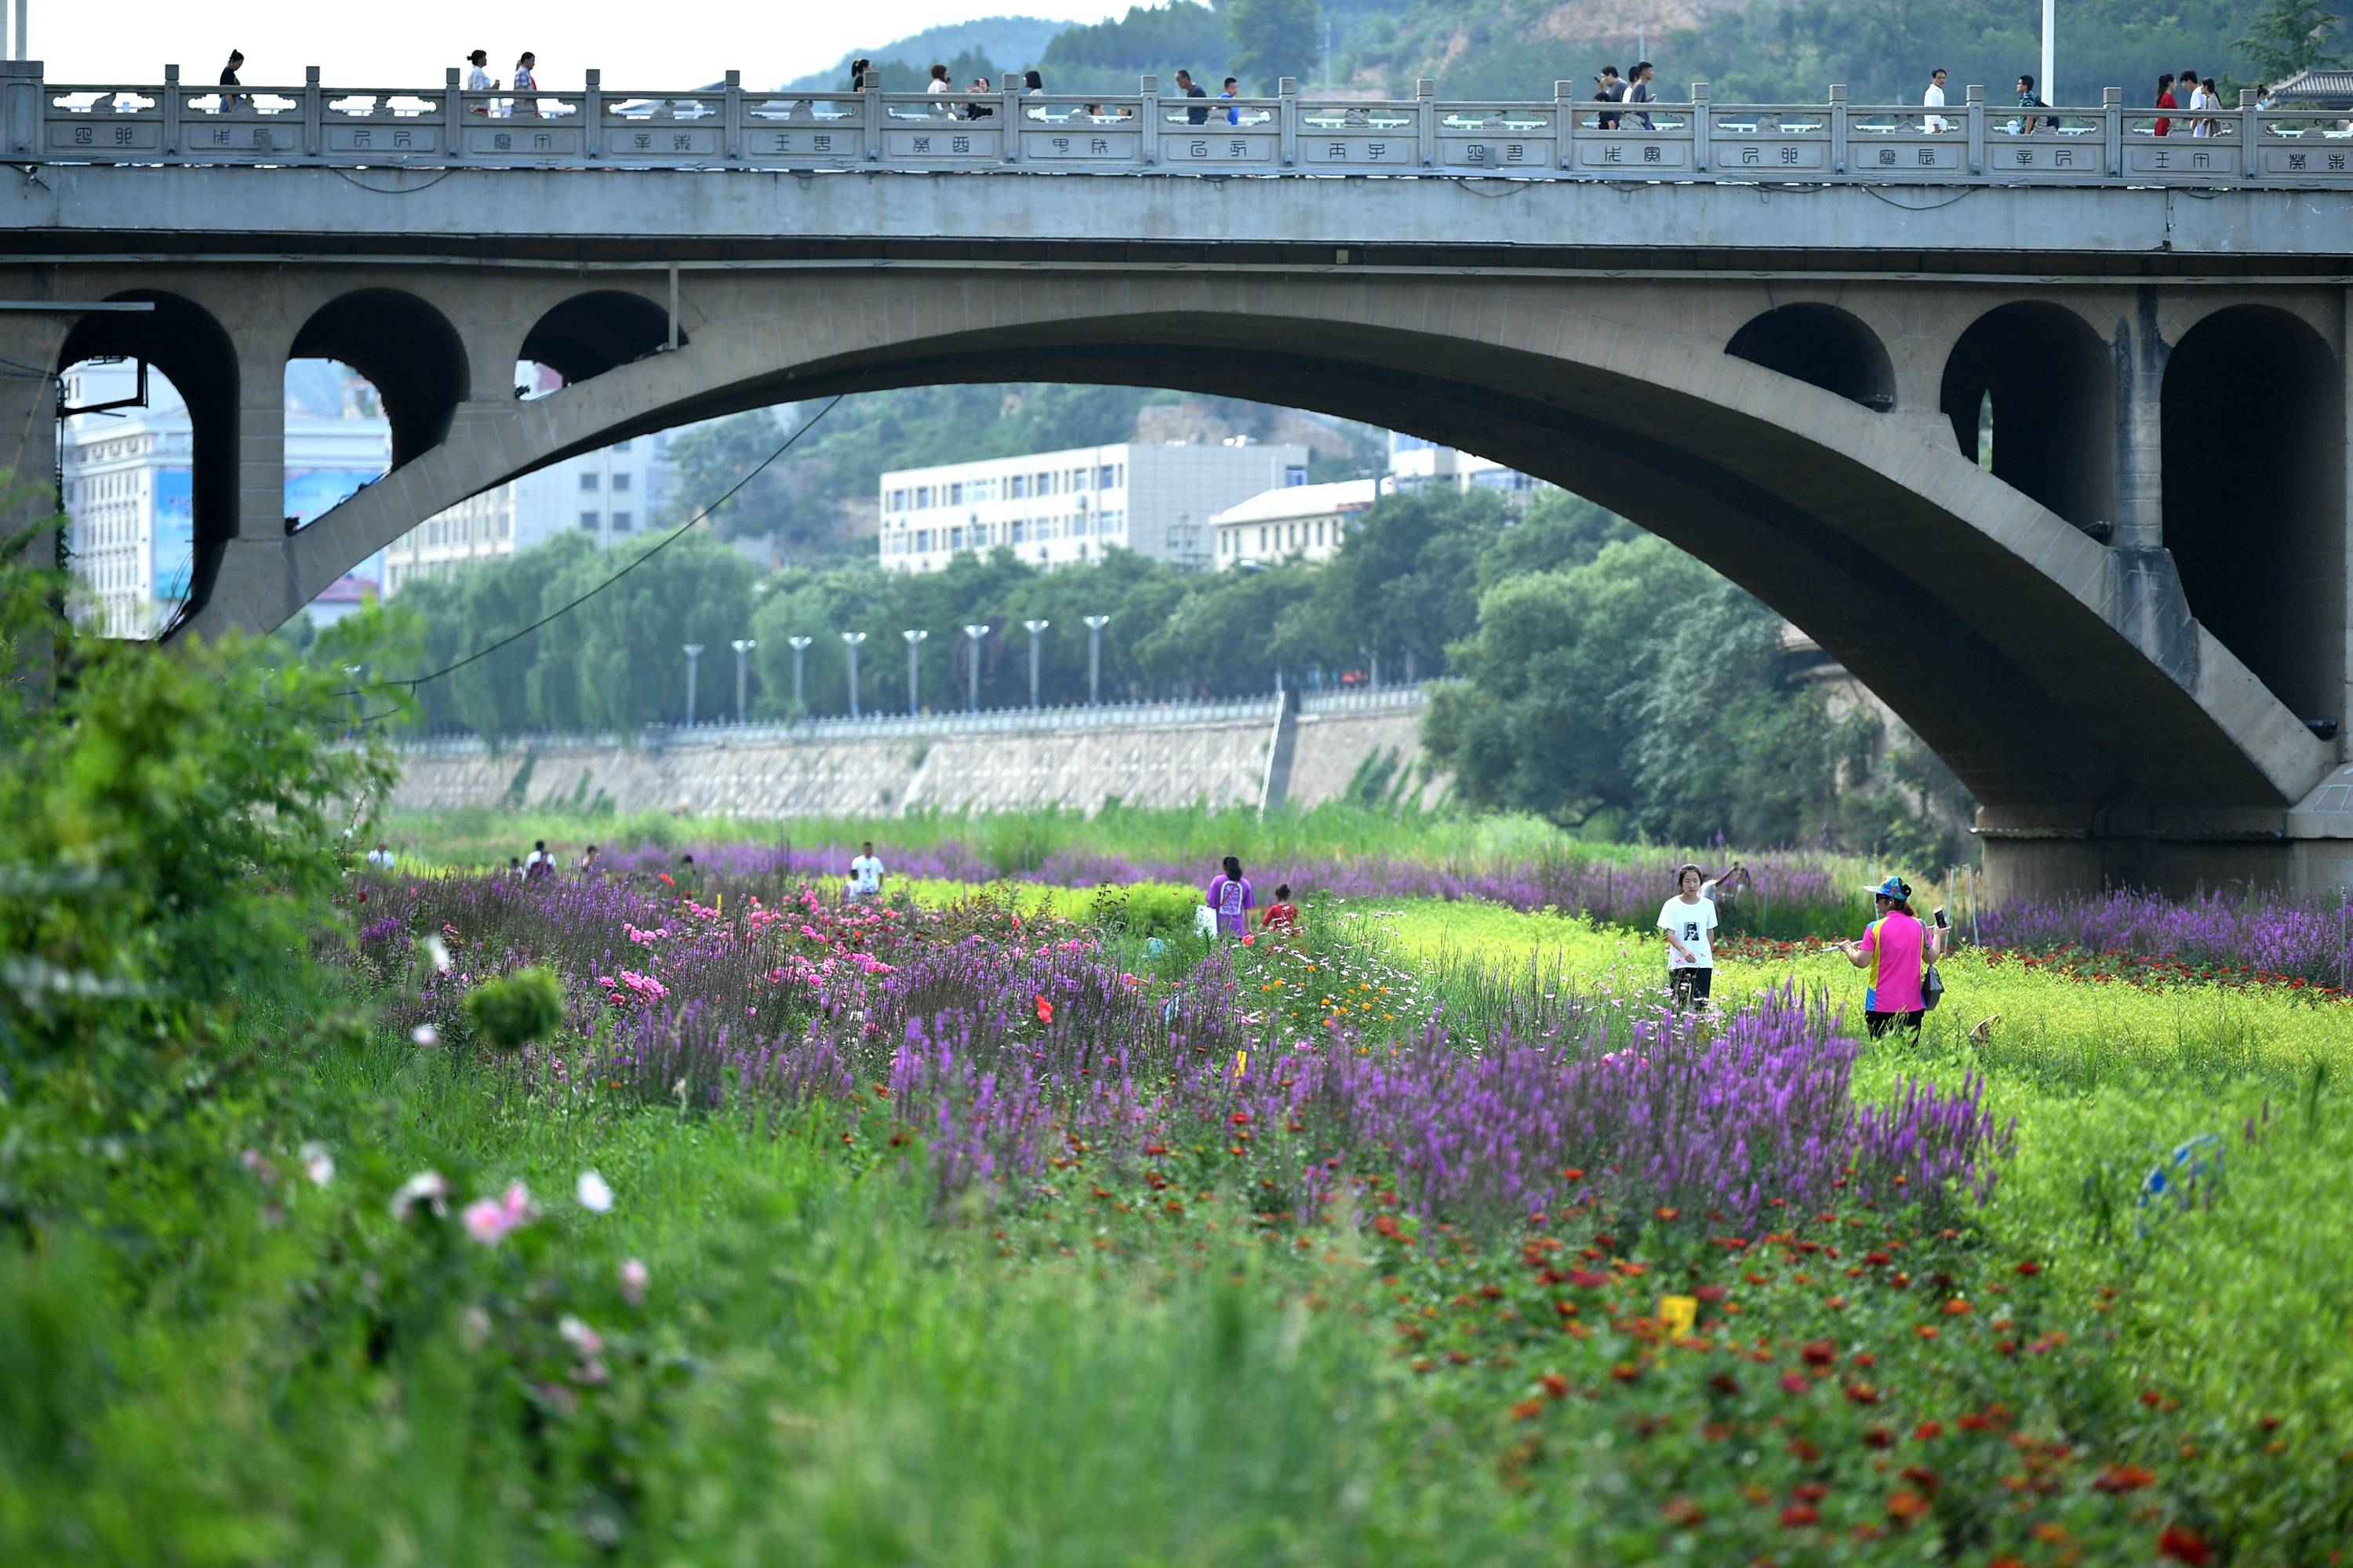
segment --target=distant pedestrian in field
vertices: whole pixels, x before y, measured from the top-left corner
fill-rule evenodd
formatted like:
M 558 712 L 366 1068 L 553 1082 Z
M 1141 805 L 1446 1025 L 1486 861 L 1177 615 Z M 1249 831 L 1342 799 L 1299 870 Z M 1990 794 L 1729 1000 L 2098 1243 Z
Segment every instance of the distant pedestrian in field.
M 519 882 L 526 879 L 527 875 L 521 858 L 511 856 L 509 868 L 511 875 Z
M 1297 906 L 1292 901 L 1292 889 L 1288 884 L 1278 885 L 1274 894 L 1275 901 L 1261 912 L 1261 929 L 1268 932 L 1296 932 L 1300 927 L 1300 915 Z
M 1944 68 L 1936 68 L 1932 72 L 1929 85 L 1924 93 L 1923 108 L 1931 111 L 1941 110 L 1947 106 L 1946 89 L 1947 74 Z M 1924 128 L 1927 133 L 1944 133 L 1951 129 L 1950 122 L 1941 114 L 1930 112 L 1924 116 Z
M 1736 860 L 1723 871 L 1713 876 L 1704 877 L 1700 895 L 1716 906 L 1719 912 L 1743 892 L 1753 888 L 1754 877 L 1743 862 Z
M 1240 123 L 1238 108 L 1234 102 L 1238 96 L 1238 79 L 1230 76 L 1224 79 L 1220 100 L 1228 104 L 1225 113 L 1228 124 L 1237 126 Z
M 593 873 L 600 869 L 598 847 L 592 843 L 587 845 L 584 853 L 577 864 L 577 869 L 584 874 Z
M 395 867 L 395 856 L 386 844 L 381 841 L 366 856 L 366 863 L 373 868 L 388 872 Z
M 1677 894 L 1664 903 L 1657 923 L 1670 947 L 1669 984 L 1672 1005 L 1679 1011 L 1707 1002 L 1711 993 L 1713 971 L 1712 935 L 1718 924 L 1715 906 L 1701 893 L 1705 879 L 1697 864 L 1686 863 L 1677 871 Z
M 1637 61 L 1630 75 L 1625 101 L 1631 103 L 1648 103 L 1655 101 L 1651 83 L 1654 75 L 1654 67 L 1651 61 Z M 1629 114 L 1628 119 L 1638 121 L 1640 129 L 1648 132 L 1656 129 L 1647 113 Z
M 1175 74 L 1175 83 L 1183 95 L 1189 99 L 1207 99 L 1206 90 L 1196 83 L 1187 69 L 1180 69 Z M 1189 123 L 1198 125 L 1206 123 L 1208 112 L 1207 107 L 1187 107 L 1187 117 Z
M 552 870 L 554 858 L 549 854 L 545 840 L 535 841 L 533 850 L 520 863 L 526 876 L 535 878 L 543 874 L 543 869 Z
M 519 117 L 538 117 L 541 112 L 537 97 L 525 98 L 521 94 L 536 92 L 535 68 L 535 53 L 526 50 L 520 55 L 512 81 L 513 88 L 518 95 L 513 101 L 512 113 Z
M 239 50 L 232 49 L 219 78 L 219 86 L 232 90 L 225 91 L 219 96 L 222 112 L 233 111 L 247 101 L 234 90 L 241 85 L 238 72 L 246 58 Z
M 881 897 L 885 872 L 884 864 L 876 855 L 872 841 L 863 842 L 861 853 L 851 861 L 849 894 L 853 900 L 872 900 Z
M 2172 73 L 2163 73 L 2158 78 L 2154 107 L 2161 111 L 2170 111 L 2180 107 L 2172 90 L 2177 78 Z M 2153 134 L 2161 137 L 2168 135 L 2170 131 L 2170 120 L 2161 114 L 2154 122 Z
M 1866 1023 L 1871 1037 L 1880 1038 L 1894 1026 L 1917 1034 L 1927 1009 L 1923 989 L 1925 968 L 1940 952 L 1941 936 L 1913 915 L 1909 903 L 1912 889 L 1898 877 L 1892 875 L 1872 889 L 1878 916 L 1867 927 L 1862 939 L 1840 945 L 1853 965 L 1869 972 L 1864 1001 Z
M 1209 883 L 1206 895 L 1206 906 L 1214 914 L 1218 933 L 1222 936 L 1240 937 L 1248 934 L 1248 911 L 1255 907 L 1254 895 L 1250 883 L 1244 875 L 1238 857 L 1229 855 L 1222 861 L 1223 872 Z

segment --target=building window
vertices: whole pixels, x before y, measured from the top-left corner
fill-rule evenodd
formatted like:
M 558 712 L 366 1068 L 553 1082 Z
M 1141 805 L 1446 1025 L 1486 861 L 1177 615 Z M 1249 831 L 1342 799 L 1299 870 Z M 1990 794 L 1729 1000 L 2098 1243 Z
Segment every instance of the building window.
M 1270 529 L 1267 525 L 1260 525 L 1259 532 L 1258 548 L 1261 553 L 1265 552 L 1269 546 Z
M 1303 465 L 1287 465 L 1284 471 L 1284 487 L 1293 487 L 1303 486 L 1307 481 L 1307 469 Z
M 596 512 L 583 512 L 579 514 L 578 525 L 581 530 L 593 533 L 598 531 L 600 524 L 600 514 Z
M 1026 476 L 1016 475 L 1009 478 L 1008 496 L 1011 499 L 1026 498 L 1028 492 Z
M 617 471 L 612 475 L 610 488 L 616 492 L 626 492 L 631 489 L 631 474 L 627 471 Z
M 903 488 L 889 492 L 888 509 L 893 511 L 903 511 L 906 507 L 906 492 Z
M 1028 525 L 1024 521 L 1017 520 L 1010 524 L 1010 542 L 1018 546 L 1028 541 Z
M 630 450 L 632 443 L 630 440 L 623 440 L 614 444 L 609 450 L 616 453 L 626 453 Z
M 594 471 L 584 471 L 579 475 L 579 490 L 584 493 L 594 493 L 599 489 L 599 475 Z
M 964 503 L 965 487 L 962 482 L 949 484 L 947 503 L 951 505 L 959 505 Z
M 965 546 L 965 527 L 955 526 L 949 529 L 951 550 L 962 550 Z
M 615 532 L 619 533 L 630 531 L 633 525 L 633 514 L 627 511 L 617 511 L 612 514 L 612 525 Z
M 1054 493 L 1054 476 L 1050 472 L 1039 472 L 1035 477 L 1035 494 L 1041 497 Z
M 1318 547 L 1324 546 L 1325 541 L 1324 535 L 1325 524 L 1324 520 L 1318 520 L 1314 525 L 1314 545 Z

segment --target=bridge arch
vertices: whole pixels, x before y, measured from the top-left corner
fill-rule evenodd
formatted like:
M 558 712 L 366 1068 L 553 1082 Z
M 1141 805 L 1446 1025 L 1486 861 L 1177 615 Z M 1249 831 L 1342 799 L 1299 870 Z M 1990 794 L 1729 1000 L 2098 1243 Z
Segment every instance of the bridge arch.
M 135 288 L 111 294 L 109 301 L 151 302 L 154 310 L 143 313 L 92 313 L 79 317 L 67 334 L 57 362 L 59 371 L 88 359 L 112 356 L 143 359 L 162 372 L 185 399 L 190 424 L 190 496 L 193 563 L 188 612 L 201 610 L 218 557 L 237 530 L 240 483 L 237 413 L 240 382 L 237 354 L 230 335 L 209 311 L 181 294 Z
M 1723 348 L 1757 310 L 1725 309 L 1711 329 L 1646 285 L 1416 278 L 1232 278 L 1170 273 L 915 273 L 697 279 L 697 342 L 525 403 L 476 404 L 449 439 L 287 544 L 295 596 L 463 497 L 580 450 L 737 409 L 908 385 L 1029 379 L 1154 386 L 1275 401 L 1374 422 L 1470 450 L 1591 497 L 1703 559 L 1796 622 L 1877 693 L 2021 836 L 2097 833 L 2105 801 L 2147 800 L 2150 823 L 2251 808 L 2276 812 L 2315 787 L 2329 751 L 2179 603 L 2179 589 L 2119 570 L 2119 555 L 1957 450 L 1951 419 L 1924 398 L 1885 413 Z
M 2116 374 L 2109 351 L 2083 315 L 2062 303 L 2029 300 L 2000 305 L 1977 317 L 1954 343 L 1943 371 L 1939 402 L 1964 457 L 1978 461 L 1986 411 L 1990 413 L 1991 473 L 2081 527 L 2116 515 Z
M 391 428 L 393 464 L 397 467 L 446 440 L 459 406 L 470 395 L 470 373 L 465 346 L 455 328 L 438 308 L 411 293 L 392 288 L 372 287 L 349 291 L 320 306 L 307 318 L 292 341 L 289 359 L 335 359 L 359 372 L 376 388 Z
M 1819 302 L 1798 302 L 1778 306 L 1752 318 L 1735 334 L 1724 351 L 1882 413 L 1896 408 L 1896 376 L 1892 359 L 1879 334 L 1855 314 L 1839 306 Z
M 2163 541 L 2176 561 L 2190 611 L 2301 717 L 2338 719 L 2346 674 L 2344 377 L 2335 352 L 2310 323 L 2295 313 L 2263 303 L 2233 304 L 2205 315 L 2185 331 L 2167 356 L 2161 390 Z
M 522 342 L 518 358 L 553 368 L 569 384 L 588 380 L 668 347 L 670 320 L 665 308 L 642 295 L 617 290 L 597 290 L 568 297 L 542 314 Z M 680 347 L 688 345 L 689 337 L 682 329 L 678 339 Z

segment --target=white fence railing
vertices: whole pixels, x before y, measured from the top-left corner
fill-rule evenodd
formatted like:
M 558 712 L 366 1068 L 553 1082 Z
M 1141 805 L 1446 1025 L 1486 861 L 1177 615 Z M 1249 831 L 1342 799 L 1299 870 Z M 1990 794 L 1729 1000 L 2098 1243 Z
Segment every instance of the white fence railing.
M 2353 132 L 2337 115 L 2241 105 L 2196 114 L 2125 107 L 2120 89 L 2105 90 L 2100 105 L 2028 110 L 1989 102 L 1971 86 L 1947 109 L 1851 103 L 1839 85 L 1819 104 L 1718 105 L 1699 82 L 1683 102 L 1599 103 L 1562 81 L 1551 101 L 1439 101 L 1427 80 L 1407 100 L 1323 101 L 1302 99 L 1289 78 L 1274 98 L 1205 100 L 1162 92 L 1152 76 L 1128 95 L 1024 95 L 1011 78 L 992 92 L 807 95 L 745 90 L 734 71 L 716 89 L 617 90 L 590 69 L 583 89 L 466 92 L 453 69 L 439 88 L 326 88 L 313 67 L 301 86 L 223 88 L 182 82 L 174 66 L 160 84 L 48 83 L 37 62 L 0 62 L 0 119 L 14 163 L 255 166 L 869 170 L 1254 175 L 1384 175 L 1666 182 L 2187 185 L 2353 188 Z
M 1271 723 L 1276 714 L 1276 697 L 1189 703 L 1155 702 L 995 710 L 969 713 L 871 715 L 776 722 L 697 724 L 693 726 L 649 726 L 633 734 L 527 734 L 505 737 L 494 745 L 474 735 L 424 736 L 402 742 L 404 751 L 430 755 L 473 755 L 492 751 L 599 749 L 628 746 L 665 748 L 872 738 L 907 739 L 952 735 L 1033 733 L 1123 727 L 1163 727 L 1227 722 Z
M 1427 705 L 1427 687 L 1418 683 L 1375 688 L 1303 693 L 1299 710 L 1305 715 L 1343 714 L 1417 710 Z

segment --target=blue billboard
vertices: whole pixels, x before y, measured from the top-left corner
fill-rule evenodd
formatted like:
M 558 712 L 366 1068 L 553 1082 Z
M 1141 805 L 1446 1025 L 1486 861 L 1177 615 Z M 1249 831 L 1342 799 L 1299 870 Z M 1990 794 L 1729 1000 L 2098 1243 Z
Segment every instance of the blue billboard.
M 286 471 L 283 514 L 296 520 L 297 526 L 307 524 L 352 495 L 372 480 L 381 477 L 381 469 L 315 468 Z
M 152 540 L 151 577 L 154 599 L 161 605 L 174 605 L 188 598 L 193 573 L 194 539 L 192 471 L 189 468 L 160 468 L 154 474 L 154 505 Z

